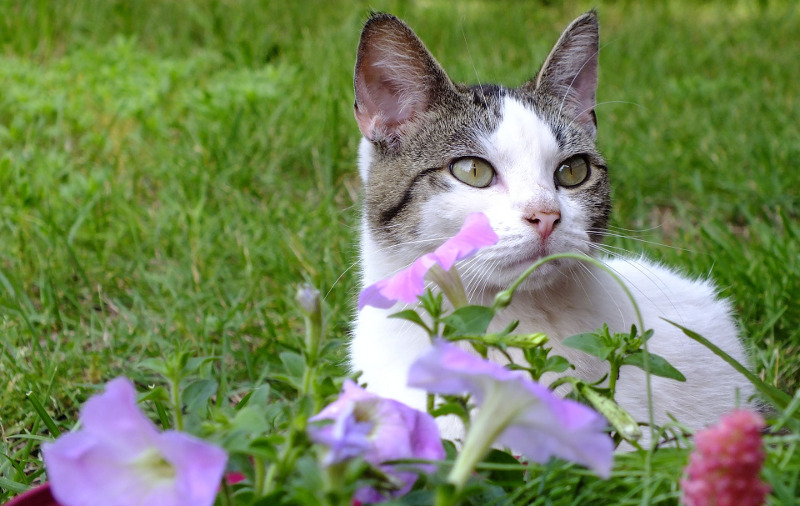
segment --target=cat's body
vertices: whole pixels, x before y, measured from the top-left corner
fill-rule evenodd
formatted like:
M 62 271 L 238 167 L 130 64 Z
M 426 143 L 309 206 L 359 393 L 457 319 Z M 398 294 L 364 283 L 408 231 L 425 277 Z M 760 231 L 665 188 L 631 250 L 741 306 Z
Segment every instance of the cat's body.
M 486 214 L 501 240 L 458 266 L 471 303 L 489 304 L 498 291 L 505 288 L 535 260 L 549 254 L 564 252 L 594 253 L 604 234 L 610 209 L 609 186 L 605 162 L 595 147 L 595 92 L 597 80 L 597 21 L 591 12 L 577 19 L 564 33 L 536 77 L 518 89 L 454 85 L 412 31 L 393 16 L 373 15 L 363 31 L 356 68 L 356 117 L 364 137 L 360 149 L 360 171 L 366 190 L 361 243 L 362 284 L 368 286 L 401 270 L 457 232 L 467 215 L 478 210 Z M 701 428 L 752 395 L 751 384 L 723 361 L 661 318 L 672 320 L 706 336 L 742 363 L 748 362 L 727 302 L 719 299 L 710 283 L 692 280 L 640 258 L 604 259 L 627 283 L 637 301 L 646 327 L 655 330 L 649 350 L 665 358 L 687 377 L 686 383 L 651 377 L 656 424 L 666 423 L 670 414 L 691 428 Z M 546 332 L 554 353 L 567 357 L 576 367 L 570 374 L 594 381 L 607 374 L 607 367 L 584 353 L 562 346 L 559 342 L 572 334 L 593 331 L 607 323 L 612 331 L 627 331 L 638 319 L 623 290 L 605 272 L 581 263 L 564 260 L 544 265 L 522 284 L 510 306 L 497 315 L 490 329 L 500 330 L 513 320 L 521 321 L 517 333 Z M 400 306 L 387 310 L 366 307 L 360 312 L 350 349 L 351 366 L 372 391 L 422 409 L 425 405 L 425 393 L 406 387 L 408 366 L 431 345 L 427 334 L 407 321 L 386 318 Z M 617 382 L 617 401 L 640 421 L 647 421 L 645 377 L 641 370 L 625 366 Z M 459 437 L 458 427 L 444 425 L 444 437 Z

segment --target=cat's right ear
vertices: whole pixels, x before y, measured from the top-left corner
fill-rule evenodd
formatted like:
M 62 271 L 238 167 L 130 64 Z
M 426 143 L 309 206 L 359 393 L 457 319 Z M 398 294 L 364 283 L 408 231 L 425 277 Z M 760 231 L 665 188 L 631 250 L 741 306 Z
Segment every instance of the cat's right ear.
M 358 49 L 354 78 L 355 98 L 355 116 L 360 130 L 364 137 L 372 141 L 384 141 L 391 143 L 400 139 L 405 131 L 414 124 L 414 119 L 429 109 L 439 95 L 455 88 L 444 71 L 413 31 L 399 19 L 391 15 L 378 13 L 372 15 L 363 28 Z

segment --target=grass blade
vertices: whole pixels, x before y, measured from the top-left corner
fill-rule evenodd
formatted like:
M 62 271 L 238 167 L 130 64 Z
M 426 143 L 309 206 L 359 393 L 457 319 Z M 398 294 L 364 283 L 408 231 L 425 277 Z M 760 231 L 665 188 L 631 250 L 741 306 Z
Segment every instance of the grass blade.
M 705 346 L 743 375 L 765 396 L 781 410 L 785 411 L 789 405 L 792 399 L 789 395 L 764 382 L 745 367 L 703 336 L 680 325 L 665 318 L 664 320 L 680 329 L 689 337 Z
M 26 394 L 26 399 L 30 402 L 34 409 L 45 424 L 53 437 L 55 438 L 61 435 L 61 432 L 53 420 L 47 413 L 42 405 L 34 395 L 30 392 Z

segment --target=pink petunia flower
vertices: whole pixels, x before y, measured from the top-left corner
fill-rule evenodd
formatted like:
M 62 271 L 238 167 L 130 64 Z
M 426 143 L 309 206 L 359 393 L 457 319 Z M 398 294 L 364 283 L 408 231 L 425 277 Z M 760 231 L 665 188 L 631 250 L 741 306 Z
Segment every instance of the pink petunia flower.
M 126 378 L 120 377 L 108 383 L 104 392 L 89 399 L 82 408 L 80 418 L 83 427 L 78 431 L 62 435 L 55 442 L 43 444 L 43 456 L 53 495 L 62 506 L 120 506 L 143 505 L 174 506 L 202 506 L 214 503 L 228 457 L 224 450 L 187 434 L 176 431 L 159 432 L 157 427 L 137 408 L 135 386 Z
M 364 289 L 360 294 L 358 306 L 359 310 L 368 305 L 384 309 L 390 308 L 397 301 L 408 303 L 416 302 L 418 296 L 423 294 L 425 289 L 425 276 L 432 267 L 438 264 L 444 271 L 449 271 L 457 261 L 465 259 L 475 254 L 479 249 L 496 244 L 499 239 L 491 226 L 487 217 L 482 213 L 473 213 L 468 216 L 459 232 L 440 246 L 433 252 L 424 255 L 416 260 L 412 265 L 389 278 L 384 279 Z
M 345 380 L 343 395 L 308 421 L 333 420 L 330 424 L 308 427 L 308 433 L 311 440 L 326 447 L 323 465 L 332 465 L 357 456 L 363 457 L 365 461 L 380 467 L 384 472 L 400 481 L 404 485 L 392 495 L 397 496 L 407 493 L 417 478 L 417 473 L 405 469 L 401 470 L 383 463 L 391 460 L 408 459 L 441 460 L 445 454 L 434 419 L 428 414 L 411 408 L 397 401 L 382 398 L 363 389 L 351 380 Z M 369 487 L 358 490 L 355 499 L 367 503 L 377 502 L 390 498 Z M 433 472 L 432 465 L 417 465 L 424 472 Z
M 695 448 L 691 454 L 689 464 L 685 470 L 685 477 L 680 481 L 683 492 L 683 503 L 688 506 L 758 506 L 763 504 L 770 489 L 769 485 L 760 480 L 759 475 L 765 456 L 760 432 L 766 424 L 759 414 L 744 410 L 738 410 L 723 417 L 718 424 L 695 434 Z
M 470 394 L 478 409 L 466 438 L 461 454 L 453 469 L 450 480 L 461 486 L 476 463 L 482 458 L 492 445 L 497 443 L 514 449 L 534 461 L 543 463 L 553 456 L 586 465 L 603 477 L 609 477 L 613 462 L 613 440 L 605 433 L 606 421 L 602 416 L 585 405 L 558 397 L 545 387 L 534 382 L 523 372 L 509 370 L 498 364 L 477 357 L 444 340 L 437 340 L 430 351 L 418 359 L 410 368 L 408 385 L 438 394 Z

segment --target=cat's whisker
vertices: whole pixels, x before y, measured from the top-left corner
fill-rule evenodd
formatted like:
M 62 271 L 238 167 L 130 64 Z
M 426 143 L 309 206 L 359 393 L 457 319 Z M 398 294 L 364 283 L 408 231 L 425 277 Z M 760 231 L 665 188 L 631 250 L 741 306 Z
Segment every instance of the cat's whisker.
M 692 250 L 658 242 L 644 239 L 625 234 L 621 234 L 600 230 L 590 230 L 590 232 L 601 235 L 604 237 L 610 237 L 626 239 L 653 246 L 672 249 L 676 251 L 687 252 L 691 253 Z
M 468 57 L 475 73 L 476 81 L 481 92 L 481 97 L 485 106 L 488 111 L 489 105 L 485 95 L 483 92 L 483 86 L 479 77 L 477 68 L 474 62 L 464 28 L 462 23 L 461 29 L 464 42 Z
M 610 225 L 606 228 L 610 230 L 619 231 L 633 233 L 641 233 L 648 232 L 656 230 L 663 228 L 663 225 L 659 224 L 648 228 L 638 229 L 630 229 L 622 227 Z M 591 229 L 589 230 L 599 231 L 599 229 Z

